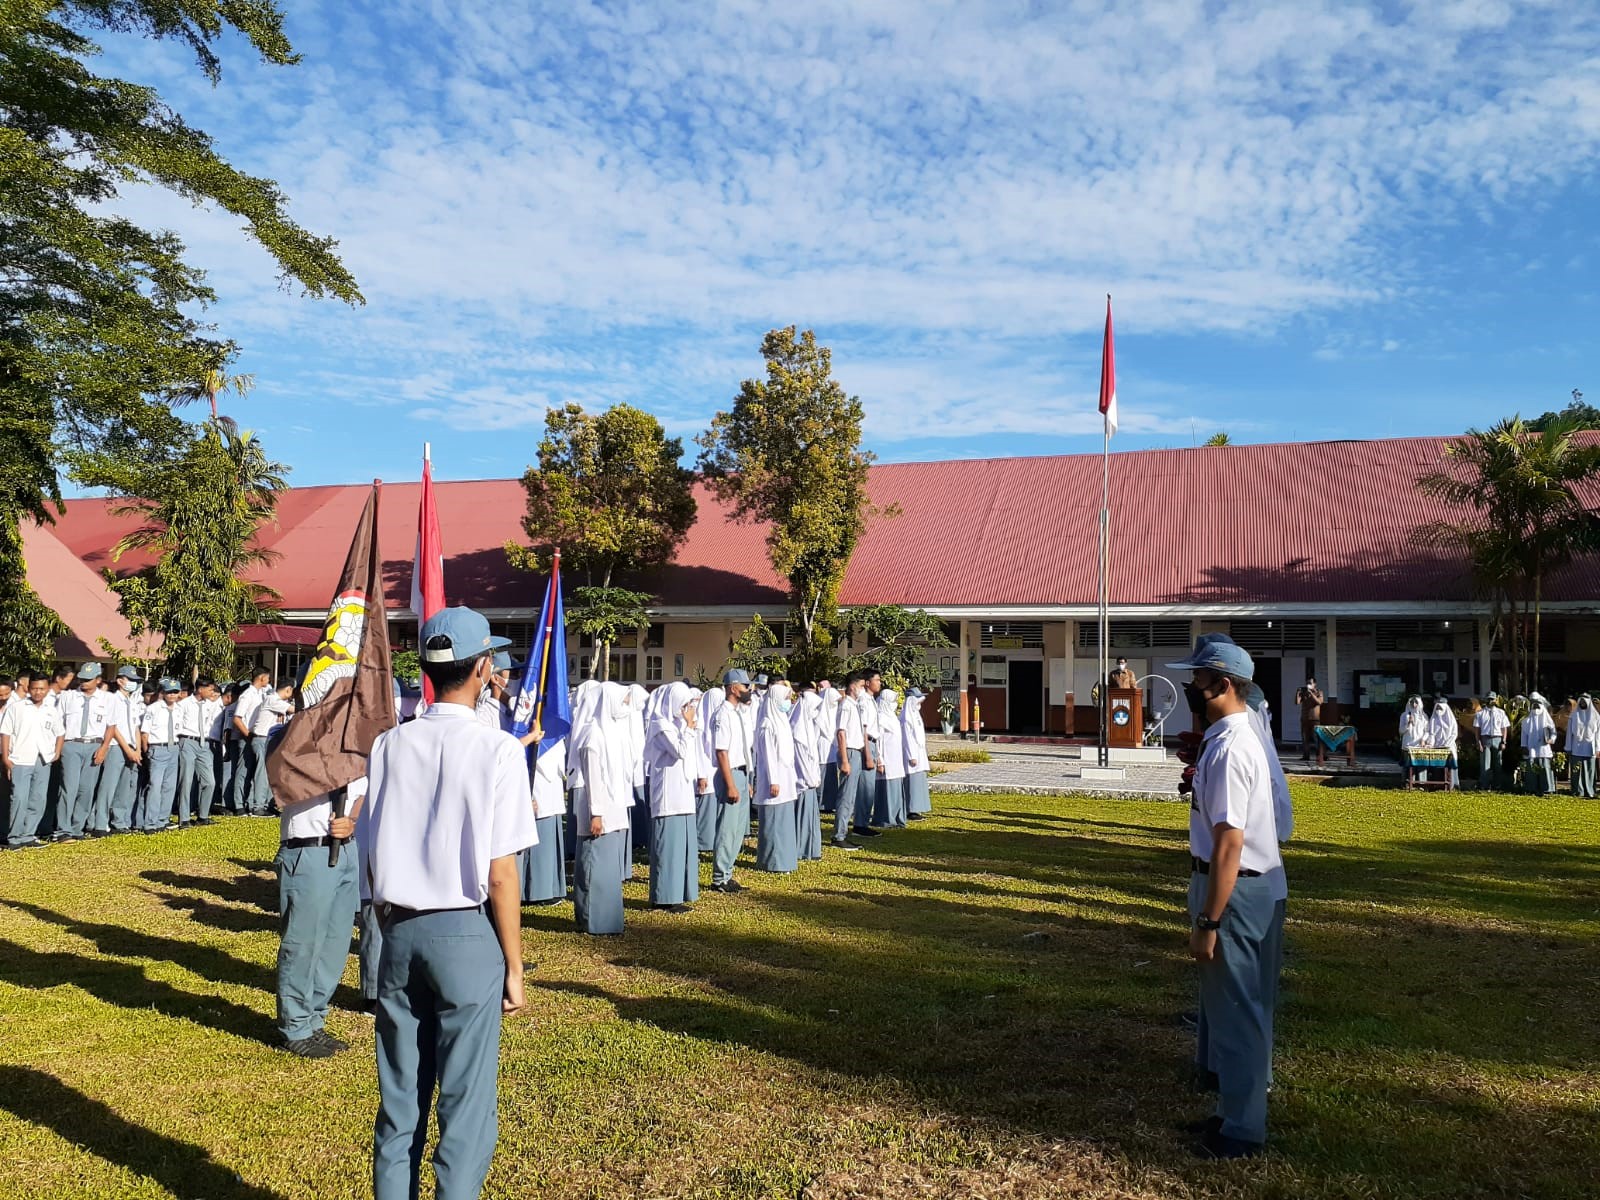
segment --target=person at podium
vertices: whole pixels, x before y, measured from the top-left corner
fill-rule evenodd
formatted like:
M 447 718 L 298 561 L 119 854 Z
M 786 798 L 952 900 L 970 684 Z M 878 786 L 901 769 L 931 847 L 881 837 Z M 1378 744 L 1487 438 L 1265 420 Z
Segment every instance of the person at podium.
M 1133 672 L 1129 669 L 1126 658 L 1119 656 L 1117 660 L 1116 669 L 1109 674 L 1107 681 L 1108 687 L 1114 690 L 1121 689 L 1134 689 L 1137 685 L 1137 679 Z

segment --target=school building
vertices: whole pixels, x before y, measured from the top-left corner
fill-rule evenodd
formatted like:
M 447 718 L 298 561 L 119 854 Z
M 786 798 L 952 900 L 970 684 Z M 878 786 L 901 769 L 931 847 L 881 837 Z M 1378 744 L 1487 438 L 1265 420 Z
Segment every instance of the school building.
M 1466 697 L 1504 684 L 1504 668 L 1490 634 L 1490 609 L 1459 557 L 1413 544 L 1415 528 L 1453 513 L 1415 491 L 1414 479 L 1440 464 L 1445 438 L 1145 450 L 1112 455 L 1111 650 L 1147 681 L 1147 713 L 1177 702 L 1162 664 L 1180 658 L 1201 632 L 1226 632 L 1252 652 L 1284 741 L 1299 739 L 1293 694 L 1311 673 L 1357 725 L 1388 738 L 1399 698 L 1415 689 Z M 1102 459 L 1085 455 L 878 465 L 870 470 L 872 504 L 899 514 L 872 520 L 847 570 L 842 605 L 894 604 L 925 609 L 943 619 L 955 648 L 930 652 L 945 693 L 979 701 L 987 731 L 1092 733 L 1096 724 L 1089 696 L 1096 677 L 1096 531 Z M 787 640 L 785 590 L 768 563 L 761 526 L 739 523 L 702 486 L 696 522 L 671 565 L 628 583 L 657 597 L 650 628 L 613 651 L 612 678 L 649 684 L 718 672 L 737 633 L 758 613 Z M 531 645 L 544 581 L 509 567 L 502 547 L 521 539 L 526 497 L 518 479 L 435 484 L 448 601 L 477 607 L 521 649 Z M 355 485 L 292 489 L 260 541 L 279 556 L 260 578 L 280 593 L 283 623 L 314 627 L 324 615 L 368 488 Z M 1600 685 L 1600 561 L 1583 558 L 1545 582 L 1542 687 L 1554 697 Z M 396 646 L 415 645 L 415 618 L 408 608 L 420 486 L 389 483 L 383 488 L 381 520 L 390 617 Z M 86 571 L 137 568 L 133 554 L 113 565 L 110 549 L 132 524 L 98 500 L 76 500 L 51 532 Z M 574 636 L 569 648 L 574 678 L 591 668 L 593 650 Z M 287 670 L 305 650 L 281 643 L 273 651 Z M 49 602 L 55 583 L 47 574 L 33 582 Z M 937 697 L 922 710 L 935 722 Z M 568 571 L 567 588 L 586 582 Z

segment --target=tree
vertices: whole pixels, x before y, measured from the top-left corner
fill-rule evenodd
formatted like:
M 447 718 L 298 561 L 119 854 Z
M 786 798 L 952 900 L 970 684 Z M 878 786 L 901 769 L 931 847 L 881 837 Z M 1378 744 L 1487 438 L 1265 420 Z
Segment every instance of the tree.
M 217 399 L 218 393 L 229 392 L 242 399 L 254 389 L 255 381 L 253 374 L 230 374 L 220 367 L 207 370 L 195 390 L 196 398 L 203 395 L 208 401 L 211 421 L 218 420 Z
M 221 678 L 232 673 L 235 656 L 231 635 L 238 626 L 258 620 L 277 593 L 243 578 L 250 570 L 269 564 L 275 556 L 256 545 L 257 529 L 273 518 L 287 468 L 267 458 L 258 437 L 224 419 L 199 429 L 174 469 L 162 468 L 106 481 L 136 497 L 115 505 L 113 512 L 140 514 L 146 523 L 119 541 L 115 557 L 137 549 L 158 553 L 157 562 L 124 578 L 107 572 L 135 634 L 151 628 L 163 634 L 168 673 L 191 679 L 202 673 Z
M 529 499 L 523 525 L 532 547 L 507 542 L 506 553 L 512 564 L 536 572 L 547 571 L 552 550 L 559 548 L 566 568 L 581 573 L 594 587 L 609 588 L 617 572 L 631 572 L 668 562 L 696 517 L 691 473 L 681 466 L 682 440 L 666 438 L 658 420 L 649 414 L 622 403 L 594 417 L 575 404 L 547 412 L 545 435 L 540 444 L 538 469 L 529 468 L 522 481 Z
M 797 336 L 792 326 L 767 333 L 761 346 L 768 377 L 744 381 L 730 411 L 718 413 L 698 442 L 703 449 L 698 462 L 716 496 L 733 505 L 735 519 L 768 523 L 767 547 L 774 569 L 788 581 L 793 618 L 800 632 L 791 662 L 796 673 L 811 678 L 832 672 L 838 596 L 848 562 L 871 514 L 865 486 L 872 455 L 860 449 L 863 407 L 831 377 L 831 355 L 809 329 Z
M 1559 422 L 1565 422 L 1585 430 L 1600 429 L 1600 409 L 1584 401 L 1582 391 L 1575 389 L 1571 392 L 1572 400 L 1560 411 L 1547 411 L 1537 418 L 1526 422 L 1526 428 L 1532 432 L 1542 432 Z
M 751 624 L 729 642 L 729 656 L 723 665 L 722 672 L 735 668 L 742 669 L 751 675 L 766 674 L 775 678 L 787 675 L 790 661 L 782 655 L 770 653 L 778 644 L 778 637 L 771 627 L 765 623 L 759 614 L 753 614 Z
M 1219 431 L 1208 438 L 1202 445 L 1205 447 L 1224 447 L 1232 444 L 1229 434 L 1224 431 Z
M 1532 431 L 1516 416 L 1483 431 L 1473 429 L 1445 446 L 1446 466 L 1418 478 L 1417 487 L 1426 494 L 1467 512 L 1460 520 L 1441 519 L 1417 528 L 1412 538 L 1420 544 L 1452 548 L 1466 554 L 1479 587 L 1490 594 L 1498 624 L 1504 611 L 1510 613 L 1508 645 L 1513 690 L 1537 685 L 1540 676 L 1543 584 L 1547 575 L 1570 562 L 1575 554 L 1600 547 L 1600 523 L 1578 494 L 1578 486 L 1600 472 L 1600 447 L 1578 445 L 1578 421 L 1563 418 L 1541 432 Z
M 16 0 L 4 4 L 0 27 L 0 460 L 0 577 L 21 571 L 15 530 L 23 514 L 47 522 L 60 505 L 59 471 L 100 463 L 146 463 L 185 452 L 191 435 L 170 407 L 194 397 L 194 382 L 227 362 L 235 349 L 192 315 L 214 297 L 202 271 L 184 260 L 184 245 L 171 232 L 143 228 L 112 211 L 120 187 L 132 183 L 157 184 L 196 204 L 210 203 L 243 220 L 251 236 L 274 256 L 285 282 L 296 280 L 308 294 L 361 302 L 356 283 L 337 258 L 334 241 L 308 233 L 286 217 L 284 197 L 272 181 L 239 172 L 217 153 L 208 137 L 167 106 L 154 89 L 94 74 L 88 62 L 101 52 L 87 34 L 99 28 L 184 45 L 214 85 L 222 72 L 214 46 L 227 32 L 238 31 L 269 64 L 292 65 L 298 60 L 282 31 L 282 15 L 272 0 Z
M 569 618 L 574 627 L 594 640 L 599 664 L 598 679 L 608 680 L 611 648 L 619 635 L 627 631 L 645 629 L 649 624 L 648 607 L 653 598 L 648 594 L 619 587 L 583 586 L 574 589 Z
M 42 602 L 27 583 L 20 528 L 16 525 L 0 522 L 0 563 L 16 563 L 16 569 L 0 569 L 0 672 L 12 675 L 21 670 L 42 667 L 54 657 L 54 641 L 69 631 L 51 609 Z
M 854 607 L 846 613 L 845 622 L 849 636 L 864 635 L 866 649 L 850 658 L 846 665 L 851 670 L 869 669 L 878 671 L 890 685 L 902 693 L 913 684 L 928 692 L 939 685 L 939 671 L 927 661 L 926 650 L 953 647 L 941 620 L 922 609 L 908 609 L 893 604 Z

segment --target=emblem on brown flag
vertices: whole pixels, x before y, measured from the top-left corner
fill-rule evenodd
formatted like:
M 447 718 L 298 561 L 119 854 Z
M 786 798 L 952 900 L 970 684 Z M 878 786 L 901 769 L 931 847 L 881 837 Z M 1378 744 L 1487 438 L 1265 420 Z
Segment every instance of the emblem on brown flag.
M 300 686 L 301 710 L 294 715 L 267 757 L 268 776 L 274 796 L 285 806 L 339 790 L 366 773 L 366 759 L 378 734 L 393 727 L 397 720 L 378 535 L 378 509 L 381 485 L 375 481 L 357 527 L 317 650 Z

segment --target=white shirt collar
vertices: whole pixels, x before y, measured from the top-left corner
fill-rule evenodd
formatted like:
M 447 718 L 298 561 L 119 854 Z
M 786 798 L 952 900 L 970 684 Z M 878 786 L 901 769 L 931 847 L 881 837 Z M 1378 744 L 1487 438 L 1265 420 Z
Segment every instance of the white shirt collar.
M 1246 723 L 1249 718 L 1249 709 L 1244 711 L 1227 715 L 1212 723 L 1205 732 L 1203 740 L 1210 741 L 1219 736 L 1227 729 Z

